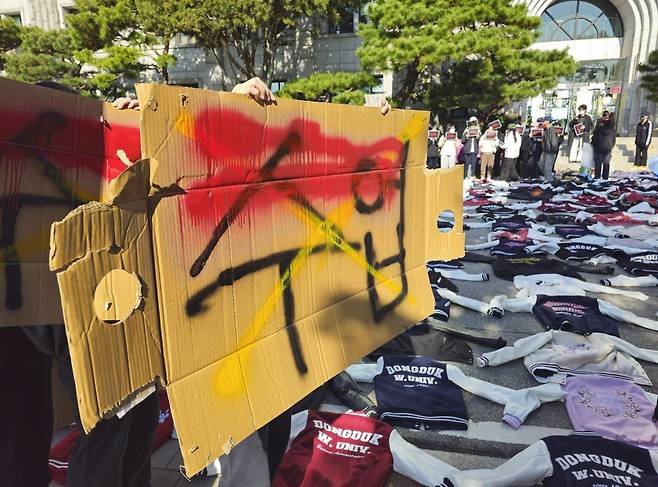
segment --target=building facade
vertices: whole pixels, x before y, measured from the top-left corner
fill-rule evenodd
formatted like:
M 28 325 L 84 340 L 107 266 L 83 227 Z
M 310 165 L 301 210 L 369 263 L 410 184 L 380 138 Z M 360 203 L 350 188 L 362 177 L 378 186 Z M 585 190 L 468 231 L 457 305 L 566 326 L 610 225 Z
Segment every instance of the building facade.
M 639 86 L 638 65 L 646 60 L 649 53 L 658 48 L 658 0 L 515 0 L 526 4 L 530 13 L 542 19 L 541 36 L 533 47 L 539 49 L 567 49 L 580 65 L 574 76 L 562 80 L 554 89 L 516 106 L 521 113 L 533 118 L 547 115 L 564 120 L 570 119 L 579 104 L 587 104 L 595 115 L 606 109 L 616 112 L 618 132 L 623 135 L 632 133 L 640 113 L 646 111 L 655 116 L 656 106 L 647 100 L 644 92 Z M 356 33 L 359 21 L 364 19 L 362 12 L 346 12 L 337 24 L 330 24 L 321 18 L 304 19 L 297 30 L 288 36 L 279 50 L 272 86 L 275 90 L 288 81 L 317 72 L 354 71 L 360 69 L 356 50 L 361 42 Z M 172 52 L 179 61 L 170 71 L 170 78 L 174 83 L 213 89 L 225 89 L 237 81 L 237 76 L 194 45 L 193 40 L 180 35 Z M 24 24 L 52 28 L 63 27 L 65 17 L 74 7 L 74 0 L 0 0 L 0 15 L 7 15 Z M 390 95 L 394 88 L 394 75 L 382 72 L 380 91 Z

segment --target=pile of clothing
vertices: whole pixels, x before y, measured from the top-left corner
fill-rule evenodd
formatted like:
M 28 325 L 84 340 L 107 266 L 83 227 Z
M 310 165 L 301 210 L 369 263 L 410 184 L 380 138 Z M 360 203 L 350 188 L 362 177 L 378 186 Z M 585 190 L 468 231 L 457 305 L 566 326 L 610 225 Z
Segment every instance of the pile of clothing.
M 380 348 L 362 362 L 349 367 L 343 374 L 346 393 L 336 395 L 352 410 L 347 413 L 305 411 L 293 417 L 293 438 L 274 481 L 274 486 L 383 486 L 392 469 L 426 486 L 522 486 L 540 483 L 549 487 L 611 485 L 658 486 L 658 397 L 644 388 L 653 384 L 640 361 L 658 364 L 658 351 L 624 339 L 630 325 L 652 332 L 658 331 L 655 311 L 638 313 L 612 303 L 620 296 L 632 304 L 650 303 L 648 292 L 658 284 L 658 179 L 647 173 L 627 173 L 605 181 L 590 182 L 573 173 L 551 183 L 525 181 L 511 186 L 499 181 L 467 187 L 463 227 L 467 234 L 467 253 L 463 259 L 449 262 L 428 262 L 428 278 L 436 301 L 434 315 Z M 575 433 L 567 436 L 550 436 L 531 445 L 497 468 L 461 471 L 405 441 L 397 430 L 467 430 L 471 420 L 463 391 L 504 406 L 500 421 L 513 430 L 521 429 L 529 414 L 541 414 L 542 403 L 562 402 Z M 451 317 L 451 306 L 465 307 L 502 323 L 510 313 L 529 313 L 527 336 L 509 344 L 502 336 L 469 329 Z M 513 389 L 474 377 L 474 367 L 493 367 L 521 359 L 537 386 Z M 459 291 L 458 281 L 472 281 L 487 289 L 494 276 L 514 284 L 515 295 L 499 294 L 485 301 Z M 490 264 L 492 272 L 468 272 L 469 262 Z M 357 383 L 371 383 L 376 401 L 372 402 Z M 444 230 L 462 222 L 440 217 L 437 225 Z M 469 342 L 489 350 L 474 358 Z

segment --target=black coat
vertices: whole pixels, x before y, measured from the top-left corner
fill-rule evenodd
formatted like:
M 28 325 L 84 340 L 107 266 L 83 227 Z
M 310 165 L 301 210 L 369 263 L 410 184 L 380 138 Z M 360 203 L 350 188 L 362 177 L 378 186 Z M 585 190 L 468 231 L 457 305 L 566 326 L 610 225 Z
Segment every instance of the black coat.
M 647 121 L 646 123 L 638 123 L 637 128 L 635 140 L 635 145 L 641 147 L 647 147 L 650 145 L 652 136 L 653 129 L 653 125 L 651 121 Z
M 615 129 L 612 125 L 606 124 L 598 124 L 594 131 L 591 144 L 594 151 L 596 153 L 606 154 L 611 153 L 616 143 L 616 138 Z
M 544 130 L 544 137 L 542 145 L 543 152 L 551 154 L 557 154 L 559 151 L 559 147 L 561 143 L 561 137 L 557 135 L 554 127 L 550 126 Z
M 533 139 L 525 132 L 522 137 L 520 149 L 520 156 L 522 160 L 528 160 L 533 154 L 535 150 L 535 143 Z

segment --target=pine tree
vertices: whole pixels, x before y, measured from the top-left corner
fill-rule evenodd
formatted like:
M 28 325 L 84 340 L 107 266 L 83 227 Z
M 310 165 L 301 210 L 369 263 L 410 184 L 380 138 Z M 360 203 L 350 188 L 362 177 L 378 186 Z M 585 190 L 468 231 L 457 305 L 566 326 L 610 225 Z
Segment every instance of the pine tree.
M 4 69 L 6 57 L 6 53 L 18 47 L 21 42 L 21 29 L 11 18 L 0 18 L 0 70 Z
M 638 67 L 638 71 L 642 73 L 641 84 L 642 88 L 648 91 L 647 99 L 658 103 L 658 51 L 653 51 L 648 57 L 646 63 L 642 64 Z
M 337 72 L 335 73 L 319 73 L 287 83 L 276 95 L 280 97 L 307 100 L 317 100 L 322 97 L 326 97 L 333 103 L 363 105 L 365 101 L 365 92 L 377 86 L 379 82 L 374 76 L 363 72 L 350 73 L 346 72 Z
M 456 107 L 477 108 L 484 117 L 512 101 L 533 96 L 556 85 L 560 77 L 575 72 L 576 64 L 566 51 L 539 51 L 528 48 L 538 37 L 539 18 L 528 15 L 527 7 L 523 4 L 514 4 L 513 0 L 490 0 L 486 2 L 476 2 L 472 0 L 376 0 L 369 9 L 370 22 L 360 27 L 359 33 L 364 42 L 358 53 L 365 70 L 394 71 L 401 74 L 400 87 L 393 98 L 398 104 L 428 103 L 435 109 L 445 110 Z

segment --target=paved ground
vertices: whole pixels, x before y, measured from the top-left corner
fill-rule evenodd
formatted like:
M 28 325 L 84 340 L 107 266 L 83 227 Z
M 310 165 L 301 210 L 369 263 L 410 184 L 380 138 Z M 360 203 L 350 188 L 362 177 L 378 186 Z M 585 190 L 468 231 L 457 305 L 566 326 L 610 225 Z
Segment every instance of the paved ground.
M 401 435 L 441 459 L 461 469 L 495 467 L 538 439 L 553 434 L 567 434 L 572 430 L 563 403 L 546 404 L 529 416 L 525 424 L 516 431 L 500 422 L 503 407 L 468 393 L 464 393 L 471 421 L 467 432 L 437 432 L 402 430 Z M 479 330 L 499 334 L 509 342 L 544 330 L 532 314 L 508 313 L 498 320 L 452 305 L 450 324 L 458 324 L 466 329 Z M 215 486 L 220 484 L 217 478 L 201 478 L 188 482 L 178 471 L 182 462 L 176 441 L 171 440 L 153 455 L 153 487 L 196 486 Z M 537 385 L 520 361 L 496 367 L 482 368 L 458 364 L 466 374 L 512 388 L 519 388 Z M 455 281 L 463 295 L 486 301 L 498 294 L 514 295 L 516 291 L 511 282 L 496 278 L 487 264 L 466 263 L 465 270 L 472 273 L 489 272 L 492 280 L 485 282 Z M 230 476 L 236 478 L 252 478 L 247 482 L 221 482 L 222 487 L 266 487 L 265 474 L 257 470 L 264 462 L 264 454 L 255 442 L 248 454 L 231 465 Z M 658 288 L 644 288 L 641 290 L 652 297 L 648 301 L 643 302 L 615 295 L 591 295 L 609 301 L 622 308 L 630 310 L 641 316 L 653 318 L 657 310 Z M 621 338 L 644 348 L 658 348 L 658 334 L 632 325 L 621 325 Z M 643 366 L 654 383 L 658 385 L 658 365 L 642 362 Z M 478 243 L 486 234 L 486 230 L 473 230 L 467 233 L 467 243 Z M 393 476 L 388 487 L 409 487 L 417 485 L 405 479 Z M 471 345 L 475 355 L 489 350 L 477 345 Z M 588 281 L 598 282 L 600 276 L 584 274 Z M 335 409 L 336 401 L 328 398 L 326 408 Z M 654 386 L 648 390 L 658 394 L 658 387 Z M 625 163 L 619 168 L 627 169 Z M 618 267 L 616 274 L 623 272 Z

